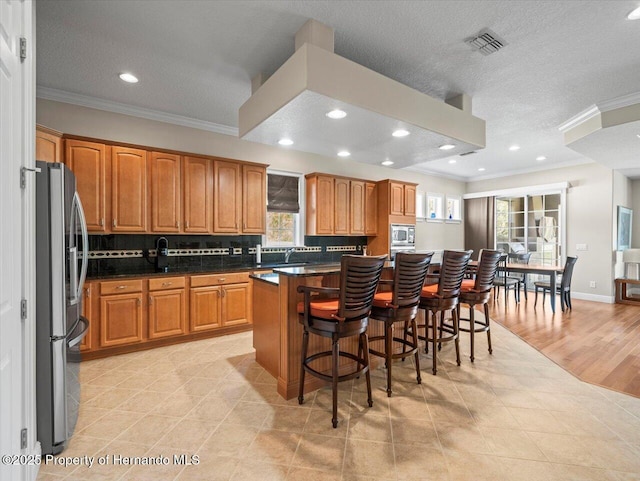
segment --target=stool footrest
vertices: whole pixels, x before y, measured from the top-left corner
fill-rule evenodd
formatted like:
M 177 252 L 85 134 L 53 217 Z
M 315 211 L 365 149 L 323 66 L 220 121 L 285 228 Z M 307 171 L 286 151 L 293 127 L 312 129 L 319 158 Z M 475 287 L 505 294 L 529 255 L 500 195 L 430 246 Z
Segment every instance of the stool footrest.
M 310 366 L 309 363 L 317 359 L 325 357 L 332 357 L 332 351 L 322 351 L 306 358 L 303 363 L 303 367 L 305 371 L 323 380 L 330 382 L 333 380 L 333 376 L 326 374 L 315 369 Z M 355 355 L 347 352 L 339 352 L 337 356 L 351 359 L 361 364 L 361 368 L 349 373 L 338 376 L 338 382 L 346 381 L 359 376 L 369 371 L 369 365 L 364 366 L 365 361 L 363 358 L 359 358 Z

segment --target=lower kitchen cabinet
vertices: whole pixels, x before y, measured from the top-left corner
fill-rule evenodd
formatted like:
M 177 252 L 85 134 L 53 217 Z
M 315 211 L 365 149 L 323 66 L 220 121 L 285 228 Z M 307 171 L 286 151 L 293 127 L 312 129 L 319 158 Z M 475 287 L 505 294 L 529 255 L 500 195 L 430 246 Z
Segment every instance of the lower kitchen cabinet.
M 173 278 L 149 279 L 148 309 L 148 335 L 149 339 L 155 339 L 172 336 L 183 335 L 187 333 L 186 324 L 186 310 L 185 281 L 185 277 L 177 277 Z
M 221 316 L 221 288 L 217 286 L 206 286 L 202 287 L 191 288 L 190 293 L 190 328 L 192 332 L 204 331 L 215 329 L 222 327 Z
M 246 283 L 225 285 L 222 289 L 222 320 L 223 326 L 231 326 L 242 325 L 251 323 L 251 308 L 250 303 L 251 301 L 249 289 L 249 282 Z
M 101 297 L 100 304 L 100 347 L 112 347 L 135 343 L 143 342 L 143 325 L 144 319 L 142 301 L 142 293 L 106 295 Z
M 241 325 L 247 325 L 251 323 L 251 300 L 248 273 L 223 273 L 214 275 L 192 276 L 191 281 L 190 300 L 191 304 L 190 311 L 190 327 L 193 332 L 203 331 Z

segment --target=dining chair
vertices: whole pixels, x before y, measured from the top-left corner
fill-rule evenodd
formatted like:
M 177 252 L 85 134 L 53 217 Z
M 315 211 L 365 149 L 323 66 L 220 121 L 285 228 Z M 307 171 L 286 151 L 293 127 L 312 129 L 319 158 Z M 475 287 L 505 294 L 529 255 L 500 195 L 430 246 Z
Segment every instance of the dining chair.
M 491 292 L 502 252 L 495 250 L 484 249 L 480 251 L 479 260 L 476 271 L 475 280 L 466 279 L 462 282 L 457 309 L 459 321 L 463 321 L 458 330 L 470 333 L 470 360 L 474 363 L 474 355 L 475 333 L 482 332 L 487 332 L 488 351 L 492 355 L 492 348 L 490 330 L 490 322 L 488 306 L 488 302 L 491 296 Z M 475 305 L 482 305 L 484 312 L 484 320 L 475 320 Z M 463 318 L 460 315 L 460 308 L 461 304 L 465 304 L 469 306 L 469 318 Z M 470 327 L 464 327 L 467 321 Z
M 370 316 L 371 320 L 384 322 L 384 335 L 369 337 L 370 345 L 376 341 L 384 340 L 384 352 L 370 347 L 369 353 L 380 357 L 384 357 L 387 371 L 387 394 L 390 398 L 392 391 L 392 364 L 395 359 L 404 359 L 412 355 L 415 356 L 417 383 L 421 384 L 416 319 L 421 292 L 433 253 L 420 254 L 400 252 L 395 257 L 394 275 L 392 280 L 380 280 L 378 290 L 374 297 L 372 311 Z M 403 323 L 405 334 L 411 323 L 412 340 L 394 336 L 395 323 Z M 394 352 L 394 343 L 402 345 L 402 352 Z M 385 286 L 391 290 L 382 290 Z
M 524 287 L 525 300 L 527 300 L 527 293 L 526 286 L 527 274 L 509 273 L 506 268 L 508 263 L 528 264 L 532 253 L 511 253 L 509 254 L 503 254 L 498 267 L 499 271 L 494 281 L 494 286 L 496 289 L 494 293 L 494 299 L 499 296 L 499 290 L 502 286 L 505 291 L 505 304 L 508 298 L 508 290 L 513 289 L 516 303 L 520 302 L 520 289 L 522 284 Z
M 458 303 L 461 285 L 472 251 L 462 251 L 444 250 L 438 283 L 424 286 L 421 293 L 419 308 L 424 310 L 425 323 L 417 325 L 418 329 L 425 328 L 424 336 L 418 335 L 419 339 L 425 340 L 426 346 L 426 353 L 430 342 L 432 343 L 432 372 L 435 376 L 437 372 L 437 352 L 443 342 L 453 341 L 455 345 L 457 365 L 460 365 L 458 318 L 456 307 Z M 444 315 L 446 311 L 451 311 L 452 321 L 451 325 L 445 325 Z M 431 335 L 428 334 L 431 328 Z
M 373 406 L 369 368 L 369 349 L 366 331 L 376 289 L 381 276 L 386 256 L 367 256 L 343 255 L 341 259 L 340 287 L 336 288 L 307 286 L 298 286 L 297 291 L 304 294 L 304 301 L 298 304 L 299 321 L 303 326 L 300 379 L 298 401 L 301 405 L 304 401 L 303 392 L 306 372 L 325 381 L 331 382 L 333 402 L 332 419 L 333 428 L 338 427 L 337 408 L 338 383 L 365 374 L 369 406 Z M 331 339 L 331 349 L 308 355 L 309 333 Z M 339 340 L 358 335 L 358 351 L 357 355 L 350 352 L 340 351 Z M 339 375 L 339 358 L 347 358 L 356 362 L 355 370 L 345 374 Z M 331 357 L 330 373 L 321 372 L 322 366 L 313 361 L 326 357 Z
M 557 294 L 560 294 L 561 306 L 563 312 L 565 312 L 565 304 L 570 311 L 572 309 L 571 302 L 571 283 L 574 266 L 577 261 L 577 257 L 567 257 L 567 259 L 563 271 L 560 286 L 556 285 Z M 552 293 L 551 292 L 550 282 L 539 281 L 541 282 L 534 282 L 535 296 L 534 308 L 537 303 L 538 291 L 542 289 L 543 295 L 543 306 L 545 301 L 546 292 Z

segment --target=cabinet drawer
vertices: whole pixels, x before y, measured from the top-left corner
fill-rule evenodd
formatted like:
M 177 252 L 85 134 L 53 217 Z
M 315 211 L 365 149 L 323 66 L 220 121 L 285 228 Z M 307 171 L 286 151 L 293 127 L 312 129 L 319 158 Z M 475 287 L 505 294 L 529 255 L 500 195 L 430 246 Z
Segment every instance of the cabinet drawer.
M 163 278 L 154 278 L 149 280 L 149 290 L 152 291 L 168 289 L 181 289 L 185 287 L 185 277 L 165 277 Z
M 110 281 L 100 282 L 100 294 L 103 295 L 118 294 L 138 292 L 142 292 L 142 280 L 141 279 L 137 280 L 130 280 Z
M 244 283 L 248 282 L 249 278 L 248 272 L 241 273 L 223 273 L 212 275 L 191 276 L 191 287 L 198 287 L 211 286 L 234 283 Z

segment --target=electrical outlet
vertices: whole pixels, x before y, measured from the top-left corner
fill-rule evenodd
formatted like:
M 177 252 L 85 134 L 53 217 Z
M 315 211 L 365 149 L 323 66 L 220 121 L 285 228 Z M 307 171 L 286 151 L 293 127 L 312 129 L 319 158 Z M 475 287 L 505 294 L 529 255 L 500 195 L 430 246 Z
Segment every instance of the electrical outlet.
M 588 249 L 588 245 L 586 244 L 576 244 L 576 250 L 579 251 L 587 251 Z
M 596 281 L 590 281 L 589 286 L 591 288 L 596 288 Z

